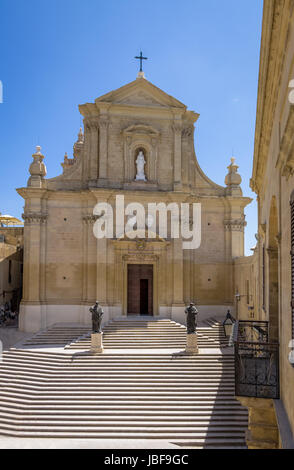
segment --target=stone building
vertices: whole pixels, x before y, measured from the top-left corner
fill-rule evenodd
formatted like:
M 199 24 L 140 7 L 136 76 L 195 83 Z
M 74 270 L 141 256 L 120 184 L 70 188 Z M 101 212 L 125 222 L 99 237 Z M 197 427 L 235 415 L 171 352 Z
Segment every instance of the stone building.
M 0 305 L 4 306 L 8 302 L 10 304 L 13 311 L 18 311 L 22 293 L 22 283 L 23 261 L 23 227 L 0 227 L 0 228 Z
M 269 321 L 269 341 L 279 343 L 279 379 L 281 400 L 274 403 L 279 426 L 280 434 L 284 446 L 293 448 L 294 441 L 285 430 L 290 428 L 294 436 L 294 401 L 293 397 L 294 383 L 294 291 L 294 91 L 294 0 L 265 0 L 264 4 L 257 109 L 254 156 L 251 188 L 257 194 L 258 208 L 258 225 L 257 244 L 253 257 L 235 260 L 236 274 L 235 281 L 244 287 L 249 278 L 250 297 L 254 299 L 254 320 Z M 267 417 L 272 421 L 268 404 L 248 399 L 248 406 L 258 409 L 259 416 L 262 412 L 262 420 L 271 432 Z M 261 439 L 265 441 L 269 433 L 265 431 L 265 425 Z M 246 311 L 243 304 L 241 318 L 246 320 Z
M 184 321 L 184 305 L 191 300 L 197 300 L 201 315 L 223 315 L 229 306 L 234 307 L 234 259 L 244 255 L 244 208 L 251 200 L 243 196 L 240 186 L 241 178 L 234 160 L 229 164 L 225 187 L 215 184 L 202 171 L 197 161 L 194 148 L 194 126 L 200 116 L 146 80 L 142 72 L 135 81 L 79 107 L 84 119 L 84 133 L 80 130 L 71 159 L 65 154 L 62 175 L 46 180 L 46 169 L 40 147 L 34 153 L 27 186 L 16 190 L 25 199 L 24 220 L 24 279 L 20 321 L 20 328 L 25 331 L 37 331 L 57 322 L 70 322 L 89 323 L 89 307 L 97 299 L 103 304 L 105 321 L 118 316 L 144 314 Z M 125 204 L 140 203 L 146 208 L 149 203 L 184 204 L 201 203 L 201 243 L 199 249 L 183 249 L 183 237 L 173 238 L 170 217 L 166 236 L 162 237 L 156 228 L 151 236 L 144 231 L 137 239 L 130 239 L 125 231 L 114 231 L 112 238 L 96 239 L 92 231 L 99 217 L 92 212 L 97 203 L 109 203 L 113 209 L 115 221 L 121 214 L 116 208 L 116 196 L 124 196 Z M 193 220 L 188 213 L 188 227 L 193 226 Z M 120 230 L 127 221 L 125 217 L 120 222 Z M 138 162 L 139 154 L 142 164 L 139 170 Z

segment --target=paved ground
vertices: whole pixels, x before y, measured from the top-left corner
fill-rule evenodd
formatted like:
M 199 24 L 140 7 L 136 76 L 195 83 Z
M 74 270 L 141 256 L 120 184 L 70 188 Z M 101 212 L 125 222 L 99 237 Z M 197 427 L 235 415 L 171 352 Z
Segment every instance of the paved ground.
M 172 449 L 191 448 L 186 445 L 184 447 L 165 440 L 135 440 L 117 439 L 113 440 L 109 439 L 60 439 L 56 438 L 52 439 L 41 438 L 43 439 L 21 438 L 0 438 L 0 449 Z

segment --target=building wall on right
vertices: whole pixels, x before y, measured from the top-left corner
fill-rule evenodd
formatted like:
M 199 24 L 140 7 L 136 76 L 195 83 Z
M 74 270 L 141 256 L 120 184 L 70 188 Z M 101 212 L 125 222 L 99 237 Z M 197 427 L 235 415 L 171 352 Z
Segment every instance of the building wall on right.
M 269 320 L 271 341 L 280 341 L 280 374 L 281 396 L 294 435 L 294 365 L 289 360 L 290 342 L 294 338 L 293 323 L 294 302 L 292 307 L 294 284 L 294 267 L 292 263 L 291 231 L 294 241 L 294 206 L 291 225 L 291 200 L 294 189 L 294 94 L 291 82 L 294 78 L 294 0 L 265 0 L 264 5 L 259 80 L 254 157 L 251 187 L 257 193 L 258 206 L 258 243 L 257 256 L 259 287 L 258 298 L 258 319 Z

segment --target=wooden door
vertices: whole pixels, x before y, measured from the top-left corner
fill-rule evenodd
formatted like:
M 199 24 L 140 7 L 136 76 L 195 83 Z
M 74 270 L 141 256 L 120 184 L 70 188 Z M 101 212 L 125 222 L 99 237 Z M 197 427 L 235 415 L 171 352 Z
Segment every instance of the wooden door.
M 153 265 L 144 265 L 130 264 L 128 267 L 128 277 L 127 282 L 128 286 L 127 291 L 127 309 L 128 315 L 153 315 Z

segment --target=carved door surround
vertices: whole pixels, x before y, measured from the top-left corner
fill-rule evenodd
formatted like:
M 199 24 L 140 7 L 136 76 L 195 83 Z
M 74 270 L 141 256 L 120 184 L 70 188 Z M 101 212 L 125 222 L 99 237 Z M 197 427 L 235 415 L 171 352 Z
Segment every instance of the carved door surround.
M 156 184 L 157 180 L 157 169 L 158 149 L 160 134 L 156 129 L 148 125 L 140 124 L 135 124 L 123 130 L 124 150 L 124 181 L 128 184 L 136 184 L 134 180 L 136 175 L 135 160 L 139 149 L 143 149 L 146 162 L 145 171 L 147 182 L 142 184 Z
M 116 265 L 115 276 L 115 291 L 121 293 L 120 303 L 122 304 L 122 314 L 127 316 L 127 306 L 128 278 L 128 264 L 144 264 L 153 266 L 153 316 L 159 315 L 159 295 L 158 288 L 160 276 L 161 263 L 160 261 L 163 254 L 171 243 L 159 238 L 155 241 L 139 240 L 131 240 L 123 238 L 119 240 L 113 240 L 115 252 L 115 261 Z

